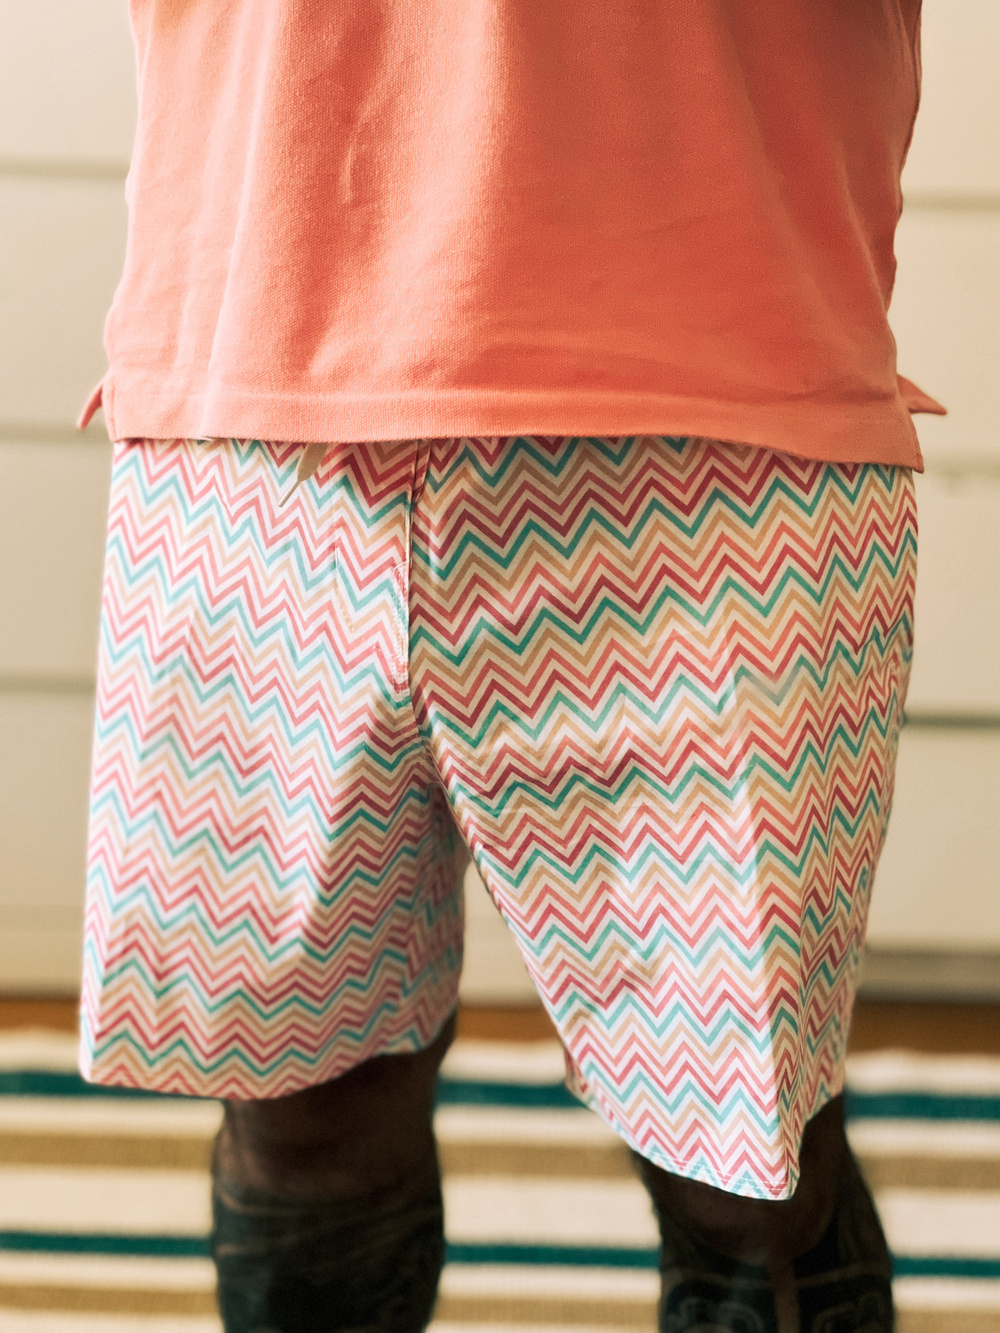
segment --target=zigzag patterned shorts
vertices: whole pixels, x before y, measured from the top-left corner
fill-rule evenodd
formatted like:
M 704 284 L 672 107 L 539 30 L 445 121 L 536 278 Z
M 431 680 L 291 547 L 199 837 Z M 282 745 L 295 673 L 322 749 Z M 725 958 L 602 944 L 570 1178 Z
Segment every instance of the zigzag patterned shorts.
M 103 602 L 91 810 L 81 1065 L 90 1080 L 225 1098 L 276 1097 L 334 1077 L 372 1056 L 426 1047 L 455 1006 L 462 951 L 462 871 L 469 848 L 566 1046 L 570 1086 L 639 1152 L 667 1169 L 741 1194 L 785 1198 L 795 1186 L 803 1123 L 842 1088 L 845 1046 L 872 880 L 885 833 L 911 652 L 917 521 L 909 469 L 823 463 L 697 438 L 460 437 L 329 446 L 314 474 L 295 487 L 303 446 L 248 441 L 131 441 L 115 445 Z

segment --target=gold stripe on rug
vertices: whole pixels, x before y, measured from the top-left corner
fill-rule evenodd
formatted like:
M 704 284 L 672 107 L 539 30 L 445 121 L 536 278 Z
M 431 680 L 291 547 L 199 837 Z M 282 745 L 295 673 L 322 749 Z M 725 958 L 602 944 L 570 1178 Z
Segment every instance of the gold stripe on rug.
M 77 1166 L 177 1170 L 210 1170 L 212 1138 L 174 1137 L 8 1133 L 0 1136 L 0 1165 Z M 618 1145 L 556 1146 L 522 1143 L 508 1144 L 467 1141 L 440 1144 L 441 1169 L 447 1174 L 622 1179 L 636 1175 L 628 1150 Z M 872 1190 L 899 1187 L 1000 1191 L 1000 1159 L 981 1157 L 861 1154 L 858 1161 Z
M 904 1311 L 897 1314 L 897 1333 L 997 1333 L 1000 1328 L 1000 1316 L 997 1312 L 951 1311 L 928 1310 L 920 1311 Z
M 569 1298 L 503 1297 L 455 1297 L 441 1294 L 435 1312 L 435 1320 L 468 1324 L 545 1325 L 604 1327 L 611 1329 L 641 1329 L 653 1333 L 656 1327 L 656 1302 L 630 1302 L 590 1298 L 574 1300 Z
M 71 1311 L 83 1314 L 92 1313 L 147 1315 L 194 1315 L 215 1314 L 217 1310 L 214 1291 L 190 1290 L 175 1290 L 111 1287 L 104 1288 L 89 1286 L 37 1285 L 0 1282 L 0 1309 L 31 1311 Z
M 877 1157 L 865 1155 L 858 1158 L 866 1179 L 873 1191 L 894 1187 L 931 1188 L 954 1191 L 967 1190 L 1000 1191 L 1000 1159 L 972 1157 L 907 1155 Z M 1000 1332 L 1000 1321 L 996 1329 Z
M 551 1145 L 547 1144 L 478 1142 L 470 1140 L 462 1142 L 439 1142 L 439 1152 L 443 1173 L 453 1175 L 476 1175 L 523 1176 L 553 1178 L 573 1178 L 577 1177 L 615 1179 L 637 1177 L 628 1150 L 622 1142 L 605 1145 Z
M 8 1133 L 0 1134 L 0 1165 L 67 1166 L 210 1171 L 212 1138 L 123 1135 L 35 1133 Z

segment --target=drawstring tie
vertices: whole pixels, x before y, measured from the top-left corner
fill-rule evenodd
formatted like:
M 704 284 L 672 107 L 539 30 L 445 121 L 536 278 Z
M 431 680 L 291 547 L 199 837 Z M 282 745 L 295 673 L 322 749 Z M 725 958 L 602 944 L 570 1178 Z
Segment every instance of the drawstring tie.
M 328 443 L 313 442 L 306 444 L 299 459 L 294 484 L 279 502 L 279 507 L 283 507 L 302 483 L 309 479 L 318 469 L 329 447 Z

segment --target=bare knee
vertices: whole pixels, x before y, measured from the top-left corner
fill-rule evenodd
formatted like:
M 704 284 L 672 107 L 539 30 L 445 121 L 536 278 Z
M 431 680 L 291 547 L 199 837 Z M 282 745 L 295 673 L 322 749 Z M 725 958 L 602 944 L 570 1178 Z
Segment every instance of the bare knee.
M 232 1101 L 224 1103 L 224 1123 L 216 1143 L 214 1170 L 216 1176 L 268 1193 L 287 1194 L 302 1198 L 365 1193 L 393 1185 L 423 1163 L 435 1152 L 432 1121 L 437 1071 L 454 1035 L 454 1016 L 431 1046 L 418 1053 L 376 1057 L 338 1078 L 285 1097 L 264 1100 Z

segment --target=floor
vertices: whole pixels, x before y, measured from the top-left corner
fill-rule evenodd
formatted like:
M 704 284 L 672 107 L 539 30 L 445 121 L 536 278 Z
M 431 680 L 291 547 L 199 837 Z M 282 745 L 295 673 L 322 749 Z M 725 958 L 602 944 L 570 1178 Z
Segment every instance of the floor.
M 37 1105 L 12 1108 L 0 1134 L 0 1225 L 44 1235 L 45 1251 L 0 1254 L 0 1333 L 222 1333 L 214 1313 L 214 1271 L 206 1258 L 148 1258 L 161 1233 L 200 1237 L 207 1229 L 207 1173 L 219 1110 L 191 1103 L 172 1108 L 168 1124 L 148 1120 L 149 1105 L 130 1098 L 108 1107 L 88 1100 L 82 1115 L 70 1096 L 40 1119 Z M 626 1247 L 655 1242 L 655 1223 L 620 1139 L 564 1142 L 564 1127 L 560 1105 L 531 1112 L 530 1134 L 520 1099 L 506 1108 L 517 1132 L 498 1138 L 498 1106 L 456 1096 L 442 1107 L 438 1129 L 449 1214 L 463 1256 L 446 1267 L 434 1333 L 605 1333 L 653 1330 L 657 1289 L 655 1271 L 594 1264 L 567 1272 L 543 1256 L 567 1243 Z M 920 1065 L 921 1055 L 884 1060 L 877 1053 L 868 1059 L 867 1107 L 853 1121 L 857 1151 L 906 1270 L 896 1285 L 900 1333 L 996 1333 L 1000 1328 L 1000 1139 L 991 1124 L 962 1125 L 923 1109 L 900 1137 L 898 1105 L 884 1124 L 873 1104 L 899 1077 L 899 1062 Z M 857 1003 L 851 1047 L 865 1068 L 864 1052 L 900 1046 L 920 1053 L 1000 1056 L 1000 1005 Z M 49 1028 L 67 1035 L 39 1039 L 48 1060 L 56 1044 L 68 1069 L 73 1058 L 76 1004 L 71 998 L 0 997 L 0 1029 Z M 459 1012 L 458 1035 L 467 1039 L 538 1042 L 555 1035 L 543 1009 L 464 1006 Z M 509 1046 L 467 1046 L 461 1080 L 485 1081 L 495 1091 L 510 1075 Z M 82 1260 L 73 1245 L 77 1234 L 113 1233 L 117 1249 Z M 559 1094 L 559 1051 L 538 1046 L 525 1057 L 535 1077 L 542 1066 Z M 955 1061 L 966 1077 L 986 1078 L 997 1089 L 995 1067 L 984 1070 L 977 1061 Z M 525 1233 L 537 1234 L 542 1258 L 521 1255 Z M 492 1249 L 513 1244 L 519 1264 L 497 1261 Z
M 853 1053 L 895 1046 L 928 1053 L 985 1054 L 1000 1056 L 1000 1005 L 903 1003 L 859 1000 L 856 1005 L 850 1047 Z M 555 1036 L 554 1029 L 545 1011 L 539 1007 L 516 1008 L 464 1006 L 459 1010 L 458 1035 L 469 1038 L 503 1040 L 537 1040 Z M 71 1032 L 76 1028 L 76 1001 L 69 998 L 0 997 L 0 1030 L 33 1025 Z

